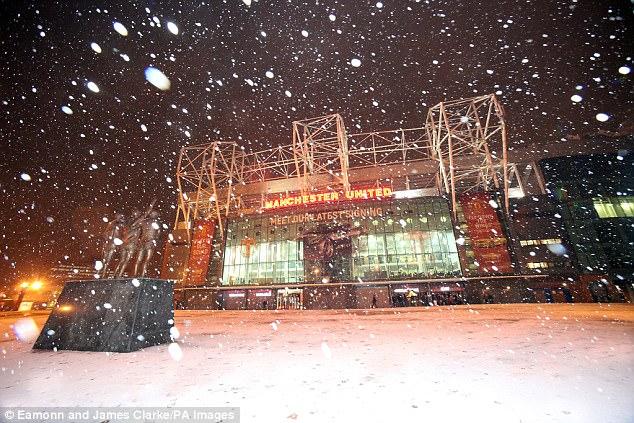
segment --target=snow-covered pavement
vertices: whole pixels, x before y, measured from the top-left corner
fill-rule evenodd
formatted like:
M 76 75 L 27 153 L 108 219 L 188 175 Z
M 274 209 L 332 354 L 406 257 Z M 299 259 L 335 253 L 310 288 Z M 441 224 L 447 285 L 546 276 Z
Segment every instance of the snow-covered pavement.
M 180 333 L 177 344 L 153 347 L 135 353 L 119 354 L 65 351 L 31 351 L 33 337 L 46 318 L 45 314 L 24 317 L 10 314 L 0 318 L 0 406 L 240 406 L 242 422 L 300 422 L 477 421 L 500 422 L 634 422 L 634 306 L 610 304 L 524 304 L 371 310 L 287 311 L 177 311 L 176 323 Z

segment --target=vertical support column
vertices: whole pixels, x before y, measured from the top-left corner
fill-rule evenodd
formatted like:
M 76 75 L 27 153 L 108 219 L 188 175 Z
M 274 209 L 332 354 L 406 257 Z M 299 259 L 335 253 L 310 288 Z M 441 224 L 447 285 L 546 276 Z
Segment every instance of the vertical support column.
M 343 120 L 339 114 L 336 117 L 337 132 L 338 144 L 338 152 L 340 164 L 342 185 L 343 185 L 345 191 L 350 191 L 349 177 L 348 173 L 349 169 L 349 156 L 348 141 Z
M 295 164 L 297 175 L 300 180 L 301 189 L 302 193 L 306 193 L 308 190 L 308 165 L 307 161 L 308 157 L 308 153 L 306 141 L 306 131 L 303 125 L 299 122 L 293 122 L 293 157 Z M 300 134 L 300 125 L 303 129 L 303 134 Z
M 219 191 L 217 187 L 216 180 L 216 154 L 217 150 L 215 147 L 212 149 L 210 174 L 211 176 L 211 184 L 214 202 L 215 213 L 219 230 L 224 233 L 222 218 L 219 202 L 220 200 L 219 195 Z
M 199 203 L 203 179 L 203 175 L 206 170 L 206 164 L 207 150 L 203 154 L 202 163 L 203 165 L 199 177 L 197 187 L 196 195 L 194 203 L 194 211 L 193 216 L 191 216 L 192 220 L 198 219 L 198 207 Z
M 503 172 L 504 192 L 504 202 L 505 206 L 504 208 L 508 218 L 510 211 L 509 186 L 508 165 L 508 158 L 507 137 L 505 121 L 504 115 L 504 111 L 501 104 L 499 104 L 497 100 L 493 94 L 492 99 L 495 103 L 496 107 L 496 111 L 500 120 L 501 129 L 502 147 L 502 168 Z
M 453 152 L 453 145 L 452 132 L 447 115 L 446 114 L 444 103 L 440 103 L 440 113 L 447 131 L 447 136 L 450 173 L 450 189 L 452 205 L 452 211 L 454 219 L 457 219 L 457 201 L 456 197 L 455 174 L 455 170 Z
M 531 162 L 531 164 L 532 169 L 535 173 L 535 177 L 539 186 L 542 195 L 546 193 L 546 188 L 545 179 L 542 174 L 541 169 L 538 165 L 536 161 Z

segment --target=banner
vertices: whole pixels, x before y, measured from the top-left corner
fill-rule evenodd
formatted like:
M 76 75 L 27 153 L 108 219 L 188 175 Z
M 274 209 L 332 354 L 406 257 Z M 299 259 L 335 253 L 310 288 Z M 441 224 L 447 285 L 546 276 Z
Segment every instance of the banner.
M 362 232 L 361 228 L 354 227 L 350 224 L 331 224 L 324 224 L 312 225 L 304 230 L 298 237 L 302 239 L 305 276 L 306 282 L 330 282 L 350 279 L 351 275 L 351 258 L 353 251 L 353 243 L 352 238 L 359 236 Z
M 212 241 L 215 229 L 215 222 L 212 220 L 200 220 L 195 223 L 191 244 L 190 253 L 185 278 L 185 285 L 194 286 L 204 285 L 206 282 L 206 278 L 209 267 L 210 258 L 212 253 Z
M 350 257 L 352 252 L 352 244 L 351 237 L 357 236 L 362 232 L 357 228 L 351 228 L 350 225 L 321 225 L 301 233 L 300 237 L 303 241 L 303 258 L 309 260 L 316 260 L 328 262 L 335 256 L 342 257 Z
M 475 259 L 479 264 L 479 268 L 484 272 L 494 272 L 507 273 L 513 271 L 511 259 L 507 247 L 507 239 L 505 238 L 503 229 L 495 208 L 490 204 L 491 198 L 489 194 L 481 192 L 462 195 L 460 201 L 468 228 L 468 232 L 472 242 L 472 248 L 474 253 Z

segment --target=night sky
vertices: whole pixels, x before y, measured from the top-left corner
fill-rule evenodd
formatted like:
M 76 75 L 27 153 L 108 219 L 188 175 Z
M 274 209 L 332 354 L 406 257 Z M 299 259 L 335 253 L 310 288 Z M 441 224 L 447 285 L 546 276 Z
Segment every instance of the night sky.
M 163 221 L 172 226 L 176 205 L 175 176 L 176 160 L 180 147 L 216 139 L 231 140 L 253 149 L 291 142 L 291 121 L 337 112 L 342 115 L 349 133 L 423 126 L 427 108 L 441 101 L 496 92 L 506 108 L 511 145 L 530 143 L 545 149 L 568 134 L 617 129 L 632 119 L 632 6 L 631 2 L 575 1 L 382 1 L 254 1 L 158 2 L 96 2 L 0 0 L 0 74 L 0 143 L 3 159 L 0 168 L 0 190 L 4 204 L 0 221 L 0 283 L 13 283 L 31 274 L 46 275 L 48 269 L 58 263 L 91 265 L 98 254 L 97 239 L 104 228 L 103 217 L 146 207 L 154 197 Z M 168 76 L 172 87 L 164 92 L 147 82 L 143 71 L 152 65 Z M 119 21 L 129 33 L 123 37 L 112 24 Z M 596 118 L 600 112 L 609 117 L 604 123 Z

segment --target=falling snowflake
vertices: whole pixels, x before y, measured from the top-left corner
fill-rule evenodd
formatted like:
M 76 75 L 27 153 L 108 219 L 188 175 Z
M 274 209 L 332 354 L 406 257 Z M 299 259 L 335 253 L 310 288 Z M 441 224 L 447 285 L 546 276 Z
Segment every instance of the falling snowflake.
M 172 22 L 168 22 L 167 24 L 167 28 L 169 31 L 170 32 L 175 35 L 178 35 L 179 31 L 179 29 L 177 25 Z
M 173 342 L 174 343 L 170 343 L 168 347 L 168 351 L 173 360 L 178 361 L 182 360 L 183 354 L 182 350 L 180 347 L 177 343 Z
M 606 122 L 608 119 L 609 121 L 609 115 L 608 115 L 604 113 L 597 113 L 595 117 L 597 121 L 602 122 Z
M 170 89 L 171 85 L 170 81 L 165 74 L 158 69 L 152 67 L 148 67 L 145 71 L 145 77 L 147 81 L 157 88 L 164 91 Z
M 87 88 L 91 91 L 95 93 L 97 93 L 101 90 L 99 88 L 94 82 L 90 81 L 87 84 Z
M 326 341 L 323 341 L 321 344 L 321 349 L 324 356 L 328 359 L 332 358 L 332 354 L 331 350 Z
M 128 31 L 126 27 L 122 24 L 119 22 L 114 22 L 113 24 L 113 28 L 114 28 L 116 32 L 123 36 L 127 36 L 128 35 Z

